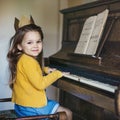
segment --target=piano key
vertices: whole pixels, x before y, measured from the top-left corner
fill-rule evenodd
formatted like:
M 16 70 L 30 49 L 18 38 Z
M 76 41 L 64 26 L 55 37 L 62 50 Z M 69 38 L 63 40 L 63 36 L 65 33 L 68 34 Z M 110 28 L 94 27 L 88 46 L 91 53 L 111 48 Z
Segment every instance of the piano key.
M 117 86 L 112 86 L 114 85 L 107 84 L 97 81 L 96 81 L 82 77 L 80 77 L 76 75 L 70 74 L 66 74 L 68 75 L 64 75 L 64 77 L 77 81 L 85 84 L 90 85 L 97 88 L 107 91 L 112 92 L 110 93 L 115 93 L 115 91 L 117 88 Z
M 81 83 L 87 84 L 95 87 L 100 89 L 108 91 L 114 93 L 117 88 L 117 86 L 115 86 L 108 84 L 103 83 L 98 81 L 93 81 L 95 80 L 88 79 L 81 77 L 80 80 Z
M 77 81 L 80 81 L 80 79 L 77 75 L 69 74 L 65 74 L 64 77 Z

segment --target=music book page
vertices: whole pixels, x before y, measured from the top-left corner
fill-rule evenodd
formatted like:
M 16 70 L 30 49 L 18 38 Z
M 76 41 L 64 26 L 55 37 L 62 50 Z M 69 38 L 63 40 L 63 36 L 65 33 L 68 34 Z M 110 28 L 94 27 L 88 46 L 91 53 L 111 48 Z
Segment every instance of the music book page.
M 106 10 L 105 10 L 97 15 L 98 16 L 93 16 L 88 18 L 85 22 L 81 35 L 76 48 L 75 51 L 75 53 L 82 54 L 90 55 L 94 55 L 95 54 L 100 41 L 100 39 L 102 35 L 103 30 L 107 19 L 108 13 L 109 12 L 107 8 Z
M 100 41 L 100 39 L 102 35 L 105 24 L 107 19 L 108 13 L 108 9 L 107 9 L 101 13 L 98 14 L 96 20 L 94 28 L 92 33 L 91 38 L 89 42 L 88 48 L 87 49 L 86 54 L 90 55 L 94 55 L 95 54 Z
M 75 51 L 75 53 L 84 54 L 85 54 L 87 49 L 90 38 L 95 24 L 96 18 L 98 16 L 92 16 L 86 19 L 88 20 L 85 21 L 81 35 L 76 48 Z

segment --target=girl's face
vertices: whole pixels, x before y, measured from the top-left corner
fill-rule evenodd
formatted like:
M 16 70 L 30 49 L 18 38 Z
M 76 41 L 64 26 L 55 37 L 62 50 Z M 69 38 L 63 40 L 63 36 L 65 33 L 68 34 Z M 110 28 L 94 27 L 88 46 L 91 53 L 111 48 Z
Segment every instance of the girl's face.
M 37 57 L 42 50 L 42 42 L 41 37 L 39 33 L 40 32 L 34 31 L 31 31 L 27 32 L 23 38 L 22 43 L 17 46 L 20 51 L 21 49 L 24 53 L 33 57 Z

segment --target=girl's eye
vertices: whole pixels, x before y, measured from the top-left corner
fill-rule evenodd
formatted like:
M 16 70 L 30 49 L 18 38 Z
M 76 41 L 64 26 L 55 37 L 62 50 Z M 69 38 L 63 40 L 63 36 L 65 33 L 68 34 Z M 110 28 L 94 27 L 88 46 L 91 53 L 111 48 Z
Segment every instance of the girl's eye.
M 37 43 L 41 43 L 43 41 L 38 40 L 40 41 L 37 41 Z
M 31 44 L 33 42 L 27 42 L 27 44 Z

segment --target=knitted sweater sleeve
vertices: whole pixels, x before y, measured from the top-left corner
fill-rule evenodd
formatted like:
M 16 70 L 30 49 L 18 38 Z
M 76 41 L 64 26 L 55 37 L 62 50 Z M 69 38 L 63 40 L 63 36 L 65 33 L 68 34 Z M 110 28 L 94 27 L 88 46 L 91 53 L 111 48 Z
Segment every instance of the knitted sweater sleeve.
M 51 73 L 45 76 L 42 75 L 42 71 L 38 63 L 35 59 L 31 58 L 26 58 L 28 59 L 24 59 L 20 62 L 19 67 L 19 69 L 23 72 L 30 84 L 35 88 L 39 90 L 45 89 L 54 82 L 58 79 L 62 77 L 62 75 L 61 71 L 55 70 L 57 71 L 54 71 Z

